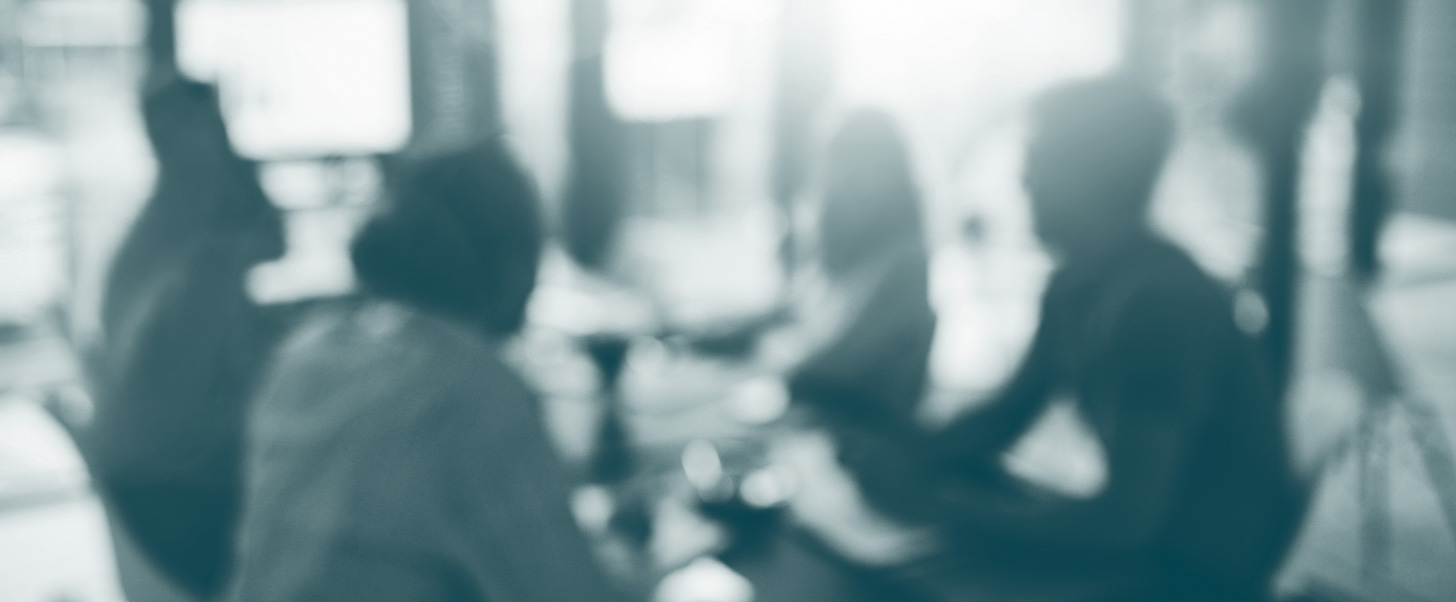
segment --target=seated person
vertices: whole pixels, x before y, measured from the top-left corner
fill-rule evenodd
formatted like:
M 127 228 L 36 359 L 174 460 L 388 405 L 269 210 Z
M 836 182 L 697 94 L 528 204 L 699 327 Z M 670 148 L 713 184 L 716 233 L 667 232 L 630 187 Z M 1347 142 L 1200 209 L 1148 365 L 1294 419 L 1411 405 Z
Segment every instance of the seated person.
M 362 290 L 358 301 L 312 315 L 286 341 L 262 386 L 249 421 L 247 488 L 231 599 L 241 601 L 548 601 L 617 599 L 569 510 L 570 483 L 545 433 L 537 398 L 501 360 L 498 344 L 522 325 L 526 301 L 534 286 L 542 236 L 534 194 L 526 178 L 495 140 L 424 165 L 352 242 L 352 258 Z
M 1256 345 L 1235 326 L 1230 295 L 1179 249 L 1154 234 L 1145 221 L 1148 205 L 1171 141 L 1172 119 L 1164 104 L 1132 82 L 1111 78 L 1072 84 L 1049 93 L 1037 103 L 1025 174 L 1037 234 L 1056 255 L 1058 266 L 1043 297 L 1041 324 L 1026 359 L 999 396 L 932 436 L 887 415 L 843 434 L 842 462 L 857 476 L 867 499 L 889 514 L 942 527 L 948 543 L 945 554 L 908 570 L 914 582 L 945 599 L 1107 601 L 1151 600 L 1257 600 L 1267 596 L 1270 578 L 1298 521 L 1302 500 L 1287 465 L 1281 405 L 1263 378 Z M 1105 450 L 1108 477 L 1101 491 L 1083 500 L 1036 490 L 1003 472 L 998 460 L 1033 424 L 1054 396 L 1071 395 Z
M 789 374 L 788 385 L 794 398 L 815 405 L 835 405 L 843 412 L 863 405 L 891 409 L 908 418 L 923 393 L 936 320 L 928 299 L 928 262 L 919 197 L 904 141 L 888 114 L 864 109 L 851 115 L 830 142 L 824 168 L 826 182 L 818 218 L 817 265 L 797 273 L 788 308 L 713 335 L 693 337 L 692 343 L 700 352 L 734 354 L 757 345 L 760 361 L 773 370 Z
M 804 316 L 807 321 L 824 320 L 820 344 L 792 368 L 788 384 L 793 398 L 811 403 L 837 405 L 844 410 L 864 402 L 909 417 L 923 394 L 936 320 L 928 299 L 928 260 L 919 196 L 905 142 L 889 115 L 875 111 L 861 111 L 851 115 L 830 142 L 825 165 L 825 186 L 819 218 L 819 266 L 827 288 L 826 294 L 805 299 Z

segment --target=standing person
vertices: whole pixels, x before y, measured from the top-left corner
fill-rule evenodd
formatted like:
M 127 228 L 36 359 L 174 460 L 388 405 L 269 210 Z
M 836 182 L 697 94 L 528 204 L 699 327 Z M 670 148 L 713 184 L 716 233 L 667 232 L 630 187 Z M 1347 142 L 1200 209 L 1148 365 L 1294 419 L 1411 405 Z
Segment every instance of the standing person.
M 352 242 L 352 258 L 362 291 L 356 306 L 323 310 L 306 319 L 282 347 L 253 408 L 249 426 L 248 485 L 232 599 L 239 601 L 528 601 L 611 600 L 615 597 L 568 509 L 569 482 L 544 431 L 538 400 L 500 358 L 499 343 L 522 326 L 526 302 L 534 287 L 542 237 L 534 191 L 497 141 L 423 164 Z
M 825 164 L 825 187 L 819 221 L 819 264 L 823 277 L 822 294 L 805 297 L 801 314 L 812 344 L 809 353 L 790 371 L 789 388 L 795 398 L 816 405 L 837 406 L 842 412 L 862 406 L 887 409 L 908 418 L 923 394 L 936 319 L 928 301 L 928 261 L 919 196 L 905 143 L 891 118 L 882 112 L 866 110 L 853 113 L 831 140 Z
M 1256 344 L 1236 327 L 1229 295 L 1181 250 L 1152 233 L 1145 215 L 1173 134 L 1169 109 L 1149 92 L 1119 77 L 1070 84 L 1047 94 L 1036 104 L 1025 178 L 1037 234 L 1057 256 L 1058 267 L 1043 298 L 1041 324 L 1024 364 L 998 397 L 931 437 L 904 426 L 899 439 L 881 436 L 883 424 L 871 424 L 847 444 L 842 456 L 870 500 L 893 514 L 945 527 L 950 551 L 916 569 L 920 584 L 946 598 L 1125 602 L 1147 600 L 1238 601 L 1266 599 L 1272 577 L 1300 516 L 1302 498 L 1288 468 L 1280 401 L 1262 377 Z M 1041 491 L 1002 472 L 998 458 L 1023 435 L 1055 396 L 1071 395 L 1106 451 L 1108 480 L 1096 495 L 1074 499 Z
M 216 594 L 225 580 L 233 541 L 240 476 L 243 405 L 257 373 L 274 340 L 275 322 L 247 297 L 244 275 L 256 264 L 281 256 L 284 247 L 281 217 L 260 189 L 253 166 L 231 150 L 213 89 L 173 75 L 156 79 L 143 98 L 143 117 L 159 163 L 155 190 L 117 252 L 105 284 L 102 312 L 103 342 L 93 355 L 90 369 L 97 400 L 96 416 L 81 444 L 115 520 L 160 571 L 191 595 L 205 599 Z

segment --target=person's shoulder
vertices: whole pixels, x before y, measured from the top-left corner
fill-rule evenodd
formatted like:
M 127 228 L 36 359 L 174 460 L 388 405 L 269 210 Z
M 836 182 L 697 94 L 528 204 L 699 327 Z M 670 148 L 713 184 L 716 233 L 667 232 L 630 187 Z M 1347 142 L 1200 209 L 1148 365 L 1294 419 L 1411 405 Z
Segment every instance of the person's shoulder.
M 922 277 L 929 272 L 930 255 L 923 245 L 916 242 L 898 245 L 887 253 L 884 259 L 886 266 L 886 271 L 892 274 L 904 275 L 909 274 Z
M 400 336 L 411 344 L 418 345 L 432 353 L 474 363 L 486 363 L 494 356 L 494 347 L 480 330 L 461 322 L 397 304 L 381 304 L 381 310 L 394 312 L 400 316 Z
M 1165 305 L 1173 309 L 1183 309 L 1189 311 L 1221 311 L 1231 305 L 1231 294 L 1229 288 L 1206 271 L 1184 250 L 1171 243 L 1163 242 L 1151 248 L 1139 261 L 1131 276 L 1136 293 L 1132 299 L 1143 304 Z
M 879 261 L 870 285 L 872 289 L 871 296 L 898 301 L 911 298 L 925 299 L 928 295 L 929 277 L 929 255 L 921 245 L 903 245 L 888 253 Z
M 314 314 L 301 322 L 275 359 L 275 380 L 294 392 L 280 402 L 291 405 L 319 405 L 338 398 L 339 411 L 357 414 L 372 414 L 401 427 L 450 415 L 457 418 L 478 412 L 479 406 L 501 398 L 529 397 L 529 393 L 500 358 L 493 344 L 483 335 L 465 325 L 396 303 L 374 302 Z M 296 391 L 315 390 L 310 399 L 297 399 Z
M 258 412 L 337 423 L 367 414 L 395 419 L 410 405 L 421 402 L 447 373 L 452 362 L 461 361 L 458 345 L 438 343 L 439 337 L 421 325 L 411 309 L 384 303 L 360 303 L 316 309 L 300 319 L 278 349 L 257 400 Z
M 429 367 L 433 372 L 431 377 L 440 385 L 433 390 L 436 397 L 450 397 L 440 409 L 448 413 L 452 419 L 478 422 L 487 421 L 513 428 L 519 425 L 524 409 L 534 406 L 534 394 L 502 357 L 500 345 L 475 329 L 455 321 L 422 312 L 414 312 L 401 335 L 430 357 Z
M 448 368 L 455 360 L 469 362 L 489 355 L 488 345 L 466 327 L 404 305 L 390 302 L 368 301 L 348 305 L 323 308 L 304 317 L 285 343 L 283 353 L 294 355 L 294 360 L 301 363 L 314 362 L 326 364 L 346 360 L 353 364 L 383 363 L 400 367 L 408 366 L 428 370 Z
M 1138 341 L 1137 345 L 1163 345 L 1182 353 L 1220 344 L 1235 328 L 1231 290 L 1206 272 L 1187 253 L 1170 244 L 1147 250 L 1126 265 L 1122 273 L 1112 276 L 1102 295 L 1101 308 L 1093 311 L 1093 316 L 1100 316 L 1114 339 L 1127 342 Z
M 270 376 L 271 380 L 297 378 L 328 373 L 352 363 L 364 361 L 368 355 L 379 350 L 374 348 L 356 346 L 352 315 L 357 309 L 351 306 L 332 306 L 324 308 L 316 308 L 300 316 L 284 336 L 276 351 Z

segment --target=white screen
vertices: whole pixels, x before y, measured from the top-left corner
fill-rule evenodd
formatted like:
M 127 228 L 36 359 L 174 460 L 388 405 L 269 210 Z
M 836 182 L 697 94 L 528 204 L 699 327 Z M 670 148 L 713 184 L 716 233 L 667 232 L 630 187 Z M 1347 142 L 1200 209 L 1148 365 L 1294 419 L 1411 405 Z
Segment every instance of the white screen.
M 394 152 L 406 144 L 411 134 L 409 52 L 406 4 L 403 0 L 184 0 L 178 7 L 178 63 L 187 76 L 218 84 L 233 146 L 244 156 L 260 160 Z
M 604 50 L 607 95 L 612 108 L 623 118 L 642 121 L 664 121 L 719 116 L 735 102 L 741 83 L 741 44 L 752 5 L 762 4 L 761 0 L 699 0 L 692 2 L 673 0 L 618 0 L 612 3 L 612 25 Z

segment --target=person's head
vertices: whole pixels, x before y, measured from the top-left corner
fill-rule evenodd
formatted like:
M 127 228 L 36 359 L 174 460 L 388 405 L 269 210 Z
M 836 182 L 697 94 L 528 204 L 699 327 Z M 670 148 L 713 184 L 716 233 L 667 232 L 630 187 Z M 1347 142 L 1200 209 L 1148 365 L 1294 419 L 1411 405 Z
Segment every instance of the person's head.
M 1154 93 L 1131 79 L 1109 77 L 1067 84 L 1040 96 L 1033 108 L 1033 131 L 1027 153 L 1024 177 L 1038 236 L 1046 243 L 1067 252 L 1114 246 L 1131 234 L 1145 233 L 1148 208 L 1171 144 L 1174 125 L 1169 107 Z
M 167 76 L 157 76 L 149 80 L 142 93 L 141 106 L 144 127 L 159 163 L 163 166 L 198 158 L 203 151 L 211 151 L 227 139 L 216 88 L 175 74 Z
M 215 88 L 173 74 L 150 79 L 143 93 L 141 105 L 144 124 L 158 164 L 156 191 L 146 212 L 156 226 L 205 238 L 214 242 L 225 240 L 238 246 L 245 263 L 275 258 L 284 252 L 282 216 L 268 199 L 258 181 L 255 164 L 236 154 L 231 145 Z
M 352 244 L 351 255 L 361 287 L 368 293 L 390 298 L 424 310 L 477 325 L 493 336 L 505 336 L 518 330 L 524 321 L 526 303 L 534 287 L 543 235 L 534 187 L 497 140 L 493 139 L 463 151 L 428 161 L 408 170 L 387 208 L 366 224 Z
M 862 110 L 852 114 L 831 139 L 826 158 L 824 196 L 819 221 L 822 263 L 831 275 L 847 273 L 883 253 L 900 245 L 923 245 L 923 228 L 919 195 L 905 142 L 891 117 L 880 111 Z

